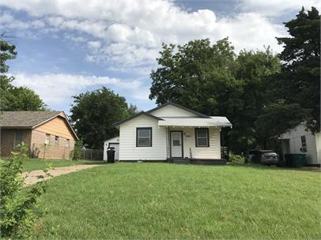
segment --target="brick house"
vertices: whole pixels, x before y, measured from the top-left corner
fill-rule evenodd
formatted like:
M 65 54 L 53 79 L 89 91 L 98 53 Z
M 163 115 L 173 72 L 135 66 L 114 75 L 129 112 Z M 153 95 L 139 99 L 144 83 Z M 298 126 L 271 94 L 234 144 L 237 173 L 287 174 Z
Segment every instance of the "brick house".
M 0 150 L 1 156 L 9 156 L 12 150 L 19 144 L 24 143 L 29 147 L 31 156 L 36 158 L 55 159 L 69 159 L 75 143 L 78 138 L 75 132 L 69 122 L 64 112 L 50 111 L 5 111 L 0 113 L 0 136 L 1 134 Z

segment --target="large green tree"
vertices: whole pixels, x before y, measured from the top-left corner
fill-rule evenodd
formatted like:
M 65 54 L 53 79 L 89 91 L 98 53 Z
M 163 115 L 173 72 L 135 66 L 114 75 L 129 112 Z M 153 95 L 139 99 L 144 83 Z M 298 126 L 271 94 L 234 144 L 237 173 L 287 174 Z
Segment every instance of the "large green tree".
M 159 67 L 151 73 L 152 83 L 150 99 L 156 99 L 156 104 L 162 104 L 169 101 L 178 103 L 208 115 L 225 115 L 231 120 L 234 125 L 232 131 L 228 132 L 229 140 L 229 144 L 233 151 L 238 152 L 246 151 L 247 149 L 256 145 L 257 131 L 255 128 L 254 123 L 262 111 L 264 105 L 268 104 L 269 98 L 265 92 L 265 88 L 270 77 L 277 73 L 280 69 L 280 64 L 278 58 L 272 54 L 270 50 L 262 51 L 242 51 L 237 56 L 227 38 L 212 44 L 208 39 L 191 41 L 182 46 L 168 45 L 164 44 L 158 60 Z
M 16 111 L 21 110 L 30 111 L 45 110 L 45 105 L 38 95 L 28 88 L 24 87 L 17 87 L 13 86 L 11 82 L 14 80 L 14 77 L 8 75 L 9 66 L 7 65 L 7 61 L 10 60 L 15 59 L 17 53 L 15 46 L 4 40 L 0 38 L 0 110 L 5 111 Z
M 131 105 L 129 107 L 125 99 L 107 88 L 103 87 L 102 89 L 94 90 L 96 91 L 82 93 L 77 96 L 74 96 L 74 102 L 71 109 L 71 119 L 74 123 L 74 126 L 79 136 L 88 147 L 93 148 L 102 149 L 104 141 L 117 135 L 119 131 L 112 124 L 116 122 L 124 119 L 130 116 L 136 112 L 136 107 Z
M 264 145 L 275 142 L 278 136 L 302 122 L 306 122 L 309 129 L 315 132 L 320 130 L 320 16 L 316 8 L 313 8 L 309 11 L 301 10 L 295 18 L 285 23 L 290 37 L 277 38 L 280 44 L 285 47 L 279 56 L 282 61 L 281 72 L 270 79 L 266 93 L 272 101 L 265 105 L 262 112 L 259 116 L 255 123 L 256 129 L 258 129 L 258 141 Z
M 290 36 L 288 37 L 277 38 L 280 44 L 284 45 L 284 48 L 280 55 L 280 59 L 283 61 L 282 72 L 278 78 L 279 88 L 280 89 L 278 97 L 285 100 L 285 104 L 291 104 L 296 103 L 300 105 L 302 112 L 308 112 L 304 120 L 307 120 L 307 125 L 313 132 L 320 131 L 320 15 L 317 9 L 313 7 L 307 12 L 303 7 L 302 9 L 295 18 L 285 23 L 287 29 Z

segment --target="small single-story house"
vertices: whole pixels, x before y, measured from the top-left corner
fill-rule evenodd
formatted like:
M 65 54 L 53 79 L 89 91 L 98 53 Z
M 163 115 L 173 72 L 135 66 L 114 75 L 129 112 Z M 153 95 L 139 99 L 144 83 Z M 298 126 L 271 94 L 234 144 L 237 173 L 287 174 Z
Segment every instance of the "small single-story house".
M 192 162 L 221 163 L 227 162 L 221 156 L 221 141 L 220 132 L 223 127 L 231 127 L 232 125 L 226 117 L 210 116 L 205 115 L 174 103 L 168 103 L 145 112 L 141 112 L 125 120 L 114 124 L 119 128 L 119 161 L 156 161 L 187 160 Z
M 19 144 L 23 143 L 27 145 L 30 151 L 31 156 L 36 158 L 53 159 L 69 159 L 75 143 L 78 138 L 75 132 L 69 122 L 64 112 L 52 111 L 4 111 L 0 113 L 0 133 L 1 137 L 0 150 L 1 156 L 9 156 L 12 151 Z
M 283 134 L 280 135 L 279 139 L 281 142 L 282 154 L 292 153 L 296 154 L 298 153 L 302 153 L 306 154 L 307 158 L 307 163 L 310 165 L 321 165 L 321 132 L 313 134 L 310 130 L 307 129 L 304 123 L 299 124 L 299 125 Z
M 107 159 L 107 152 L 108 148 L 109 148 L 113 147 L 115 151 L 115 160 L 119 160 L 119 137 L 115 137 L 110 139 L 109 139 L 104 142 L 104 147 L 103 160 L 106 161 Z

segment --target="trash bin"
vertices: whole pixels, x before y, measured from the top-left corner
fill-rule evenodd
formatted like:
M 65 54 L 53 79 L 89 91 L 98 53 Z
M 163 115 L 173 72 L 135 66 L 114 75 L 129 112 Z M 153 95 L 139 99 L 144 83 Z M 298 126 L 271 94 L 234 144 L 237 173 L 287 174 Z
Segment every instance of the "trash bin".
M 285 158 L 286 164 L 288 167 L 302 167 L 306 165 L 307 163 L 306 159 L 306 155 L 304 154 L 285 154 Z
M 110 163 L 114 163 L 115 161 L 115 152 L 114 147 L 111 147 L 107 149 L 107 162 Z

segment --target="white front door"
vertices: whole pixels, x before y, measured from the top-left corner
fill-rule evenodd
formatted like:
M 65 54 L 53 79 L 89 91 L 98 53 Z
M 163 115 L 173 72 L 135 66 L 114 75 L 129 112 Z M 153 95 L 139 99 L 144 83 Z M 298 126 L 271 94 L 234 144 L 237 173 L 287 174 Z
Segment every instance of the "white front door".
M 170 134 L 171 153 L 171 157 L 174 158 L 183 158 L 183 141 L 182 132 L 178 131 L 171 131 Z

